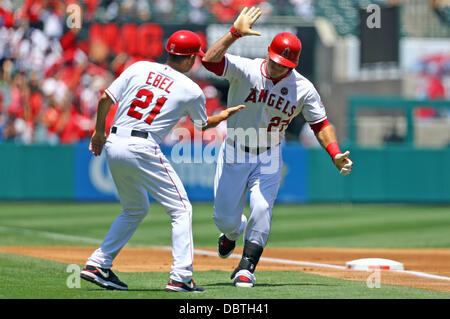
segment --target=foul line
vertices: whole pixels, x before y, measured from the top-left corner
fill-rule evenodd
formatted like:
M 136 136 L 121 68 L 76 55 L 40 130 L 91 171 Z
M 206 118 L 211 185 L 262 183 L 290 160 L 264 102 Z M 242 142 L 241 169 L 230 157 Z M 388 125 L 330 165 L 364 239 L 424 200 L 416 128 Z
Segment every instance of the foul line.
M 276 263 L 281 264 L 288 264 L 292 265 L 305 266 L 325 268 L 331 268 L 345 270 L 352 270 L 345 267 L 346 266 L 342 266 L 327 264 L 308 262 L 292 260 L 283 259 L 275 258 L 261 257 L 260 260 L 268 262 Z M 416 271 L 400 270 L 390 270 L 396 272 L 408 274 L 421 277 L 444 280 L 450 281 L 450 277 L 442 276 L 421 272 Z M 197 249 L 193 251 L 198 254 L 210 256 L 217 256 L 217 253 L 205 250 Z M 241 255 L 236 254 L 232 254 L 227 258 L 240 259 Z
M 327 264 L 317 263 L 299 261 L 282 259 L 276 258 L 261 257 L 260 260 L 263 261 L 281 264 L 286 264 L 302 266 L 309 266 L 326 268 L 345 269 L 347 269 L 343 266 L 340 266 Z M 195 249 L 194 252 L 202 255 L 213 256 L 217 256 L 217 252 L 213 252 L 205 250 Z M 237 254 L 232 254 L 227 258 L 240 259 L 241 259 L 241 255 Z
M 97 239 L 85 237 L 69 235 L 44 231 L 28 229 L 15 227 L 6 226 L 0 226 L 0 233 L 13 233 L 21 235 L 25 235 L 38 236 L 44 238 L 56 240 L 60 240 L 74 242 L 80 242 L 89 244 L 100 245 L 102 241 Z
M 18 227 L 0 226 L 0 233 L 13 233 L 25 235 L 31 235 L 49 239 L 69 241 L 96 245 L 100 245 L 103 241 L 96 238 L 91 238 L 83 236 L 78 236 L 44 231 L 20 228 Z M 259 260 L 274 263 L 291 265 L 338 269 L 345 270 L 349 270 L 342 266 L 319 263 L 292 260 L 276 258 L 262 257 Z M 390 270 L 396 272 L 403 273 L 425 278 L 429 278 L 450 281 L 450 277 L 436 275 L 422 272 L 405 270 Z M 196 254 L 216 257 L 218 253 L 200 249 L 195 249 L 194 252 Z M 153 246 L 130 244 L 129 247 L 138 247 L 159 248 L 159 249 L 171 251 L 171 246 Z M 231 254 L 228 258 L 240 259 L 242 255 L 236 254 Z
M 450 281 L 450 277 L 436 275 L 422 272 L 415 271 L 401 270 L 391 270 L 397 272 L 404 273 L 421 277 L 436 279 L 438 279 Z

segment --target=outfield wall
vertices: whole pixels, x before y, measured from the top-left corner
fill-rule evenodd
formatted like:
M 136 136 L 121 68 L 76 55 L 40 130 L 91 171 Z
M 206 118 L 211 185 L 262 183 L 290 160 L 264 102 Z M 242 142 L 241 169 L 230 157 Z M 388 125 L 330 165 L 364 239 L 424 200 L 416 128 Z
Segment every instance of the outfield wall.
M 450 203 L 450 148 L 440 149 L 415 149 L 407 147 L 364 148 L 358 147 L 350 147 L 350 156 L 354 163 L 353 172 L 348 176 L 340 176 L 337 172 L 329 163 L 329 158 L 320 150 L 314 150 L 308 151 L 308 174 L 313 174 L 307 177 L 308 185 L 307 199 L 311 202 L 341 201 L 358 202 L 375 202 Z
M 405 202 L 450 203 L 450 148 L 436 150 L 430 149 L 419 150 L 408 147 L 368 148 L 350 147 L 351 157 L 355 163 L 352 174 L 348 176 L 341 176 L 332 164 L 328 155 L 323 149 L 306 149 L 297 144 L 288 144 L 283 147 L 284 166 L 282 171 L 283 177 L 277 201 L 285 203 L 330 202 Z M 12 144 L 0 144 L 0 200 L 65 200 L 88 201 L 117 201 L 116 191 L 104 157 L 94 157 L 88 151 L 88 142 L 84 141 L 75 145 L 60 146 L 49 146 L 45 145 L 27 146 Z M 191 201 L 211 201 L 213 197 L 213 181 L 216 163 L 212 163 L 172 164 L 183 181 Z M 170 160 L 171 148 L 165 146 L 162 150 Z

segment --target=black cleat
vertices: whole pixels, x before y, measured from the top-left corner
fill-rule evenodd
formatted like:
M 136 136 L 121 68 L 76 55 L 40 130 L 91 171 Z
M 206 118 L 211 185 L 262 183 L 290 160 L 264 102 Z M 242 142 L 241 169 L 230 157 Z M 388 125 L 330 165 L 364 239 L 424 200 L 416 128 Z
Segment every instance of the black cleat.
M 221 234 L 218 241 L 218 256 L 222 258 L 226 258 L 231 255 L 236 245 L 236 241 L 229 240 L 225 235 L 226 234 Z
M 83 279 L 93 283 L 103 288 L 110 290 L 128 290 L 128 286 L 124 283 L 120 281 L 118 277 L 109 269 L 86 265 L 81 272 L 80 277 Z
M 205 291 L 205 289 L 201 287 L 196 286 L 194 280 L 189 281 L 191 282 L 185 283 L 170 279 L 169 283 L 166 286 L 165 290 L 168 292 L 186 292 L 201 293 Z

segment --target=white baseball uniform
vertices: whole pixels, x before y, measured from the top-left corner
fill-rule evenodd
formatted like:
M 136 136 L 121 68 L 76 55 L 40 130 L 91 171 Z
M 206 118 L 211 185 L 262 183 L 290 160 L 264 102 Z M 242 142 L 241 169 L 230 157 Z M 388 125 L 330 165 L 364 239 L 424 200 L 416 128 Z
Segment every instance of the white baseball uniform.
M 309 124 L 319 123 L 327 118 L 326 112 L 319 95 L 312 83 L 294 69 L 275 84 L 267 75 L 266 66 L 267 60 L 259 59 L 249 59 L 226 54 L 222 76 L 229 80 L 228 106 L 243 104 L 247 107 L 227 121 L 227 137 L 221 147 L 217 164 L 214 187 L 214 220 L 218 228 L 231 240 L 236 240 L 245 231 L 244 239 L 264 247 L 266 246 L 270 232 L 273 205 L 276 198 L 281 180 L 282 157 L 280 143 L 284 137 L 284 133 L 291 120 L 301 112 Z M 248 191 L 250 196 L 250 217 L 247 224 L 243 211 Z M 246 139 L 242 138 L 242 134 L 247 135 Z M 257 134 L 251 133 L 257 130 Z
M 159 144 L 181 117 L 188 115 L 197 123 L 207 124 L 204 95 L 200 87 L 183 74 L 166 65 L 144 61 L 133 63 L 104 91 L 114 102 L 119 104 L 112 129 L 105 146 L 108 165 L 116 185 L 123 210 L 110 229 L 101 245 L 88 260 L 86 264 L 104 268 L 111 268 L 113 260 L 133 234 L 148 212 L 149 206 L 148 193 L 163 206 L 171 218 L 173 265 L 169 278 L 183 282 L 189 282 L 192 276 L 193 266 L 192 207 L 181 181 L 160 149 Z

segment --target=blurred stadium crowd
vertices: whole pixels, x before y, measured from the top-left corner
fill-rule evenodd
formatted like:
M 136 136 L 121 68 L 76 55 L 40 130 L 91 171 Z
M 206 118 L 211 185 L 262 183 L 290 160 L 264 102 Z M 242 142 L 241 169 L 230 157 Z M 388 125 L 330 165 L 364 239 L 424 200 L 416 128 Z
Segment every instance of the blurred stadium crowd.
M 325 16 L 332 20 L 339 34 L 355 31 L 355 26 L 347 23 L 357 16 L 355 6 L 370 2 L 365 0 L 348 0 L 342 1 L 320 0 L 126 0 L 0 0 L 0 142 L 11 141 L 26 144 L 44 143 L 55 144 L 70 144 L 89 137 L 93 129 L 98 98 L 103 91 L 127 66 L 144 57 L 123 52 L 113 52 L 103 43 L 92 39 L 88 26 L 94 23 L 118 23 L 131 22 L 139 24 L 147 22 L 190 25 L 210 23 L 231 23 L 243 6 L 257 5 L 264 11 L 260 21 L 269 21 L 272 16 L 286 16 L 295 17 L 302 21 L 310 22 L 319 16 Z M 441 83 L 442 74 L 447 74 L 450 58 L 446 56 L 430 61 L 425 61 L 417 71 L 425 76 L 433 72 L 433 94 L 425 93 L 430 98 L 440 98 L 448 96 L 447 90 Z M 203 90 L 207 99 L 208 116 L 223 109 L 221 92 L 204 78 L 195 78 L 195 72 L 190 74 Z M 69 28 L 67 24 L 67 7 L 76 3 L 82 10 L 82 29 Z M 450 5 L 439 8 L 439 16 L 443 21 L 450 22 Z M 204 140 L 211 138 L 215 133 L 224 134 L 225 126 L 221 124 L 215 131 L 208 133 Z M 190 121 L 185 120 L 179 124 L 193 132 Z M 109 115 L 107 126 L 111 125 L 115 109 L 115 105 Z M 394 2 L 390 0 L 373 0 L 378 3 Z M 428 4 L 435 4 L 436 0 L 429 0 Z M 340 10 L 348 7 L 352 10 Z
M 273 1 L 251 0 L 242 1 L 232 0 L 211 1 L 195 0 L 184 1 L 172 0 L 74 0 L 65 1 L 45 0 L 26 0 L 20 1 L 0 0 L 0 142 L 12 141 L 27 144 L 37 143 L 62 144 L 74 143 L 81 139 L 89 138 L 93 129 L 98 98 L 103 91 L 124 68 L 140 58 L 122 53 L 112 56 L 104 44 L 89 40 L 84 27 L 93 22 L 133 22 L 153 21 L 202 23 L 211 19 L 217 22 L 231 22 L 243 6 L 261 5 L 266 15 L 270 15 L 275 9 L 284 10 L 287 5 L 292 11 L 288 14 L 311 15 L 312 0 Z M 207 108 L 209 115 L 222 108 L 219 93 L 212 85 L 204 80 L 197 80 L 207 96 Z M 83 29 L 67 28 L 67 7 L 72 4 L 78 4 L 83 12 Z M 108 126 L 112 123 L 115 107 L 113 107 L 108 118 Z M 192 130 L 189 120 L 179 124 Z M 217 127 L 223 133 L 225 128 Z M 276 6 L 278 2 L 286 5 Z

